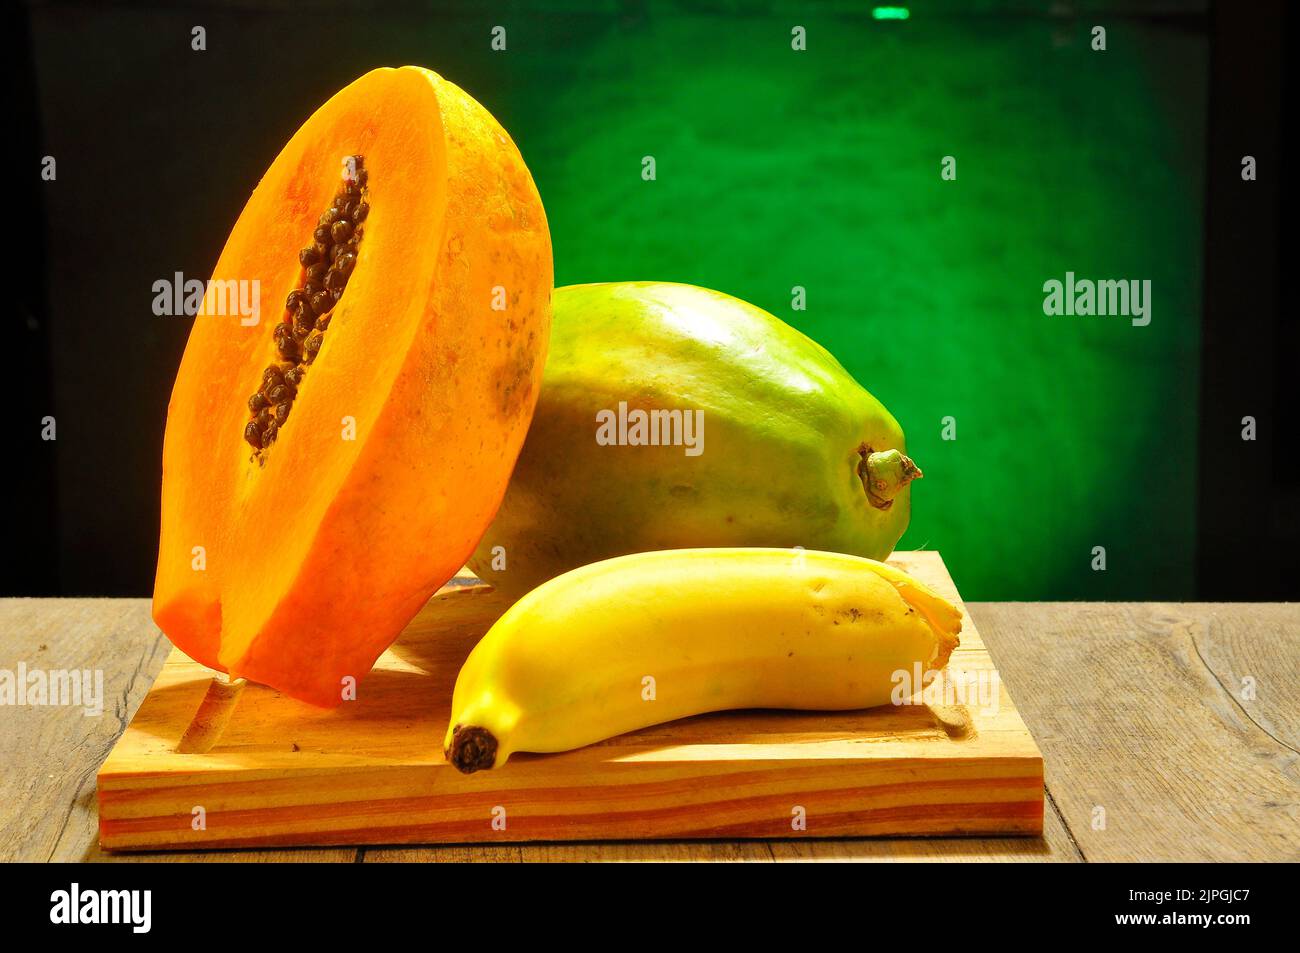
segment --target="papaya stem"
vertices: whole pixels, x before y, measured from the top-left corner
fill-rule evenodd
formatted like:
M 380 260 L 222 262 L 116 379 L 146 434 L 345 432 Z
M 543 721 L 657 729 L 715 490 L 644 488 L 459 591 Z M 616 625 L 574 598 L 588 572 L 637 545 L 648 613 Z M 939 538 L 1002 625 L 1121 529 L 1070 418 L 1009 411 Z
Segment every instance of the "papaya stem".
M 458 726 L 454 728 L 451 744 L 445 753 L 448 761 L 460 771 L 467 774 L 483 769 L 491 768 L 494 764 L 498 747 L 498 742 L 494 735 L 487 729 L 475 726 Z
M 863 447 L 859 452 L 861 457 L 858 472 L 871 505 L 879 509 L 886 510 L 892 506 L 894 498 L 913 480 L 923 478 L 923 473 L 911 459 L 896 449 L 872 453 L 869 447 Z

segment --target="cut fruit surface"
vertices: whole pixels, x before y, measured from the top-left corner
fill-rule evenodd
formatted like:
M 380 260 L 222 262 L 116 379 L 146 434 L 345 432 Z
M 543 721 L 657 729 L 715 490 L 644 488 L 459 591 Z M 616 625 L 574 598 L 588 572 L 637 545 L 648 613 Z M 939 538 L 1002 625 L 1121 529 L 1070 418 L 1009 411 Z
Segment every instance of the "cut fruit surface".
M 257 186 L 221 254 L 209 289 L 234 281 L 259 293 L 260 320 L 225 312 L 211 292 L 195 320 L 169 404 L 164 452 L 161 538 L 153 618 L 173 642 L 201 663 L 325 707 L 338 704 L 431 594 L 463 564 L 498 507 L 532 416 L 548 342 L 553 261 L 545 214 L 530 174 L 512 141 L 486 110 L 460 89 L 426 69 L 406 67 L 371 71 L 331 98 L 293 136 Z

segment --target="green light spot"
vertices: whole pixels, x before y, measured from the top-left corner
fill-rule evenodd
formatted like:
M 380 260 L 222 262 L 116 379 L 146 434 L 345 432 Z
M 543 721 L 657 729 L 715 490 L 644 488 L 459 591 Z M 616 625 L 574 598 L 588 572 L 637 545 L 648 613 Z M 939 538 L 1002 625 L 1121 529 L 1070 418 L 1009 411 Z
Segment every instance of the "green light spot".
M 883 6 L 881 7 L 874 7 L 872 11 L 872 17 L 876 20 L 905 20 L 910 18 L 910 12 L 907 7 L 890 6 Z

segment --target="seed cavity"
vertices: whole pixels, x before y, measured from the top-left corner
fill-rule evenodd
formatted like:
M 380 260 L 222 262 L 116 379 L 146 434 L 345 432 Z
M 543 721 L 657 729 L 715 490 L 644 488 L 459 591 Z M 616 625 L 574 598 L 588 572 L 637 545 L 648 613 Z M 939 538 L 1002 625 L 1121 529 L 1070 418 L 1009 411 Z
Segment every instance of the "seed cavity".
M 286 297 L 284 318 L 274 326 L 273 341 L 278 359 L 264 369 L 260 387 L 247 401 L 250 417 L 244 429 L 244 440 L 254 449 L 254 457 L 264 464 L 264 452 L 273 444 L 289 416 L 293 403 L 306 379 L 308 366 L 316 360 L 330 325 L 332 313 L 357 265 L 357 255 L 369 209 L 368 173 L 362 155 L 344 156 L 340 183 L 329 207 L 321 215 L 308 243 L 297 253 L 301 271 L 298 285 Z

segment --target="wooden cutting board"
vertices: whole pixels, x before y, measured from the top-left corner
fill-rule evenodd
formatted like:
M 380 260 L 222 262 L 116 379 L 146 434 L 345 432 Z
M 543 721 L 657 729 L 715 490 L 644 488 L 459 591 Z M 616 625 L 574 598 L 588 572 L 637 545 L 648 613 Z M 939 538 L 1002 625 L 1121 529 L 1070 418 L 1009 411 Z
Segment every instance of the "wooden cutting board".
M 97 775 L 101 845 L 120 850 L 315 845 L 566 840 L 960 834 L 1041 834 L 1043 819 L 1043 761 L 968 615 L 945 679 L 948 695 L 924 704 L 834 713 L 753 711 L 700 716 L 625 735 L 572 753 L 514 756 L 500 769 L 463 776 L 444 761 L 441 751 L 455 676 L 468 651 L 507 605 L 485 585 L 448 587 L 432 599 L 360 685 L 358 700 L 324 712 L 256 684 L 245 688 L 218 739 L 205 754 L 178 754 L 176 749 L 211 686 L 214 673 L 174 649 L 147 697 Z M 905 552 L 889 560 L 960 605 L 960 599 L 938 552 Z

